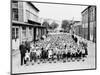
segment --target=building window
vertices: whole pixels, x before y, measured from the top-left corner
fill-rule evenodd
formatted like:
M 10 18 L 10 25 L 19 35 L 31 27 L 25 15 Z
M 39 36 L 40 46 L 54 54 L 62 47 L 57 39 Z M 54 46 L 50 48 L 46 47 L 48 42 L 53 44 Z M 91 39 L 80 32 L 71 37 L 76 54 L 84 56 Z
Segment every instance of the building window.
M 18 21 L 18 9 L 14 9 L 13 7 L 12 12 L 12 19 Z
M 93 8 L 93 21 L 95 21 L 95 8 Z
M 15 28 L 12 28 L 12 39 L 15 39 Z
M 19 38 L 19 30 L 20 29 L 16 28 L 16 38 Z
M 12 8 L 18 8 L 18 1 L 12 1 Z
M 84 22 L 84 15 L 82 13 L 82 25 Z
M 22 33 L 23 37 L 26 37 L 26 27 L 22 27 Z
M 29 27 L 29 33 L 31 37 L 32 35 L 32 27 Z
M 94 16 L 93 11 L 94 13 L 93 8 L 91 8 L 90 11 L 90 21 L 93 21 L 94 20 Z
M 16 39 L 19 38 L 19 29 L 17 28 L 12 28 L 12 39 Z

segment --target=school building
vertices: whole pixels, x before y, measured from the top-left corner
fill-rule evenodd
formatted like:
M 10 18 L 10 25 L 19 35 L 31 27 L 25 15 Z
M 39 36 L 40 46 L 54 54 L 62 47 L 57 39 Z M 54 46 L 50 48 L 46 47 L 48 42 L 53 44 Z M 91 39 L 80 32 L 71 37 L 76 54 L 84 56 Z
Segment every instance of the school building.
M 12 3 L 11 12 L 12 18 L 11 22 L 12 21 L 11 29 L 12 35 L 11 33 L 12 39 L 12 50 L 14 50 L 19 49 L 19 45 L 23 42 L 21 41 L 32 41 L 34 42 L 40 39 L 41 36 L 46 35 L 46 29 L 47 31 L 46 27 L 42 26 L 40 22 L 39 23 L 39 18 L 38 13 L 39 15 L 39 9 L 31 2 L 14 1 L 10 2 Z

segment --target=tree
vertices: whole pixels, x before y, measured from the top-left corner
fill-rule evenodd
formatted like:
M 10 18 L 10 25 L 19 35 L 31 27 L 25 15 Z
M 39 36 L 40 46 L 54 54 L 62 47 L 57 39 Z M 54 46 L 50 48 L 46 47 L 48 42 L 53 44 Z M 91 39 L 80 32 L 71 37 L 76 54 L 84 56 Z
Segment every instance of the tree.
M 65 31 L 69 32 L 70 28 L 71 30 L 72 21 L 64 20 L 62 22 L 62 26 L 61 26 L 64 30 Z
M 49 28 L 49 23 L 46 21 L 45 20 L 42 24 L 42 26 L 47 27 L 45 28 Z
M 65 30 L 69 25 L 69 21 L 67 20 L 63 20 L 62 22 L 62 26 L 61 27 Z
M 52 22 L 49 28 L 53 30 L 57 28 L 59 26 L 58 23 L 54 22 Z

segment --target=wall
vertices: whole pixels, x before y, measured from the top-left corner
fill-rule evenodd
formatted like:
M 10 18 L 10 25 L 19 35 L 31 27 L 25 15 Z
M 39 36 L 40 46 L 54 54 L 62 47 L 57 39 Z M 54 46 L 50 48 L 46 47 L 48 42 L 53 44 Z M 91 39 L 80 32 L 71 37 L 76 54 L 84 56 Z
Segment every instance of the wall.
M 91 39 L 94 43 L 96 40 L 95 41 L 96 35 L 95 31 L 96 23 L 96 14 L 95 16 L 96 12 L 95 14 L 96 8 L 92 6 L 89 10 L 90 12 L 89 16 L 90 15 L 89 19 L 90 19 L 89 25 L 90 23 L 90 41 Z
M 23 22 L 24 20 L 24 15 L 23 12 L 24 14 L 23 7 L 23 3 L 22 2 L 18 2 L 18 21 Z
M 29 16 L 29 19 L 37 22 L 38 21 L 38 12 L 32 6 L 30 6 L 30 4 L 28 4 L 27 2 L 18 2 L 18 14 L 19 14 L 19 20 L 18 21 L 20 21 L 20 22 L 27 22 L 29 20 L 27 19 L 27 12 L 26 11 L 28 11 L 37 16 L 37 18 L 33 18 L 33 16 Z M 32 41 L 34 37 L 33 36 L 34 34 L 33 33 L 34 28 L 32 28 L 32 35 L 31 36 L 29 35 L 30 34 L 30 30 L 28 26 L 25 26 L 26 27 L 26 37 L 24 37 L 22 32 L 23 30 L 22 30 L 22 26 L 20 27 L 20 42 L 25 41 L 25 40 Z M 29 15 L 31 14 L 29 13 Z M 33 18 L 33 19 L 32 18 Z
M 88 9 L 87 9 L 83 12 L 82 13 L 82 19 L 83 31 L 83 38 L 88 39 L 89 39 L 89 33 L 88 30 L 89 32 L 88 28 L 88 24 L 89 26 L 88 21 L 89 21 L 88 18 Z
M 31 16 L 29 17 L 30 19 L 31 20 L 38 22 L 38 12 L 33 8 L 26 2 L 23 2 L 23 5 L 24 9 L 23 7 L 24 13 L 23 12 L 24 16 L 24 22 L 27 22 L 27 17 L 26 13 L 28 12 L 25 11 L 28 11 L 33 14 L 37 16 L 37 19 L 36 19 Z M 32 19 L 32 18 L 33 18 L 34 19 Z

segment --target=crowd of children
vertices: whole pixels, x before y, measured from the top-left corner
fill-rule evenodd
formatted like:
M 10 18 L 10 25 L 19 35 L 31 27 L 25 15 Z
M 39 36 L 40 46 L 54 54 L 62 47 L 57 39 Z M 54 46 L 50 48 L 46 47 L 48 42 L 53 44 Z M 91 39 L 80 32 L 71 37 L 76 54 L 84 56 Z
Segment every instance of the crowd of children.
M 26 64 L 29 63 L 35 64 L 36 63 L 42 63 L 51 62 L 49 63 L 53 62 L 57 62 L 62 61 L 60 62 L 72 61 L 76 61 L 83 60 L 84 62 L 84 58 L 86 58 L 88 54 L 87 45 L 88 44 L 83 41 L 79 41 L 78 43 L 80 44 L 77 44 L 77 41 L 72 38 L 74 38 L 78 40 L 78 38 L 76 37 L 70 36 L 72 35 L 64 34 L 58 34 L 56 35 L 49 35 L 46 39 L 38 41 L 34 44 L 32 41 L 30 44 L 29 43 L 30 47 L 30 48 L 29 52 L 28 49 L 25 54 L 25 58 Z

